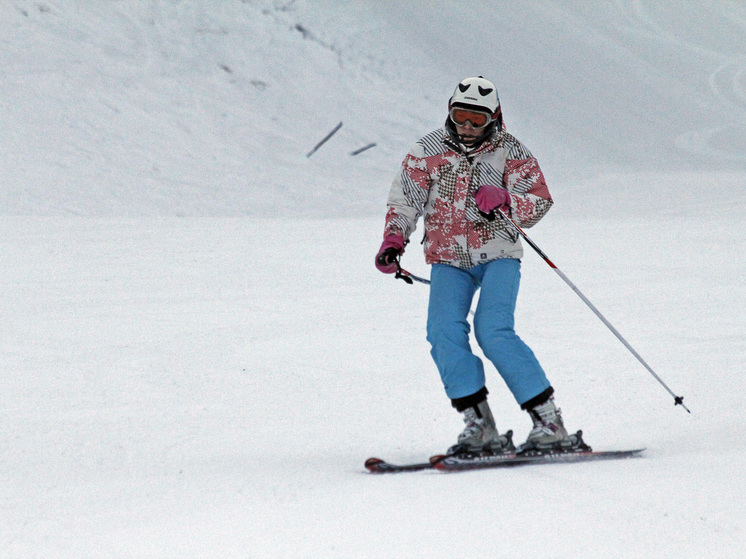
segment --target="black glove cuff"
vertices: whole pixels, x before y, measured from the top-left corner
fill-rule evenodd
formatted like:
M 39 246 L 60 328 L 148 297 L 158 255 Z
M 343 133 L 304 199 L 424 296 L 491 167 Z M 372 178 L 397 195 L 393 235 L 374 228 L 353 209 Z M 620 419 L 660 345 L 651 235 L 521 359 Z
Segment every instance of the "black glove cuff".
M 483 212 L 484 211 L 479 210 L 480 215 L 487 219 L 487 220 L 491 222 L 495 220 L 496 218 L 496 214 L 494 208 L 491 212 L 487 213 Z

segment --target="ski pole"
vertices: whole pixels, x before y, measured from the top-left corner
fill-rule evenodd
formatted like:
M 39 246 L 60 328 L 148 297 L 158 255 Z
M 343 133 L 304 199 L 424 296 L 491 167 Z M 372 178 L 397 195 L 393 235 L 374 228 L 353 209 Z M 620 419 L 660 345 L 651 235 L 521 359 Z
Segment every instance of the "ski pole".
M 397 266 L 397 270 L 395 274 L 395 279 L 401 279 L 407 283 L 411 285 L 415 281 L 428 285 L 430 285 L 430 280 L 417 276 L 405 270 L 400 266 L 398 257 L 396 262 Z
M 625 339 L 618 331 L 601 313 L 590 301 L 570 280 L 546 255 L 506 213 L 502 209 L 496 210 L 501 214 L 507 224 L 525 240 L 537 253 L 563 280 L 581 299 L 616 337 L 636 358 L 646 369 L 674 398 L 675 405 L 681 405 L 688 413 L 692 413 L 683 402 L 683 396 L 677 396 L 661 378 L 654 371 L 640 355 Z

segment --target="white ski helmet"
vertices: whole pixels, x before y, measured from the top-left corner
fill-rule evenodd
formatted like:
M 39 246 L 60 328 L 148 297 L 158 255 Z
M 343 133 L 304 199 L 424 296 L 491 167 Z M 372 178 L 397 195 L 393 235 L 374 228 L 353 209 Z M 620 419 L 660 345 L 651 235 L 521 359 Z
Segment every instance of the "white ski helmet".
M 446 121 L 446 130 L 452 139 L 472 149 L 479 146 L 494 134 L 495 130 L 499 131 L 503 129 L 502 113 L 496 88 L 494 84 L 481 76 L 463 79 L 457 86 L 448 104 L 449 115 Z M 482 133 L 476 138 L 465 135 L 459 134 L 452 117 L 453 108 L 464 108 L 488 113 L 491 117 L 489 124 L 485 126 Z
M 489 112 L 495 119 L 500 108 L 500 104 L 496 87 L 493 83 L 481 76 L 467 78 L 461 81 L 456 88 L 449 102 L 449 111 L 452 106 L 457 106 Z

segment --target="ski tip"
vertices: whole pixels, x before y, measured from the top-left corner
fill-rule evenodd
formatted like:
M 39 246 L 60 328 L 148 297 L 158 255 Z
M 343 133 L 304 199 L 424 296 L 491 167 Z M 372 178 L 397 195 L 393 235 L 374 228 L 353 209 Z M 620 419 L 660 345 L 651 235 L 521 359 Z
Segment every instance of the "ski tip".
M 433 468 L 430 462 L 398 464 L 393 464 L 377 458 L 370 458 L 365 461 L 365 466 L 370 473 L 377 474 L 390 473 L 413 472 L 424 470 Z
M 371 470 L 375 469 L 380 464 L 384 463 L 384 461 L 378 458 L 372 457 L 366 460 L 364 466 L 365 464 L 366 469 Z

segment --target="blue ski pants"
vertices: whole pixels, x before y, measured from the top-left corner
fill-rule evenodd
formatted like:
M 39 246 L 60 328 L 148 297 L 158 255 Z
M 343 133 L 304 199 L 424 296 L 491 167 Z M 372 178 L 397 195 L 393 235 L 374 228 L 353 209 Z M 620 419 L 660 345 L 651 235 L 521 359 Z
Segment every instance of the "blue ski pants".
M 483 361 L 472 353 L 469 340 L 470 326 L 467 318 L 476 290 L 482 288 L 473 320 L 475 337 L 485 356 L 492 362 L 519 404 L 526 402 L 548 389 L 550 384 L 542 368 L 531 349 L 514 332 L 514 314 L 520 279 L 520 261 L 515 259 L 498 259 L 467 270 L 444 264 L 432 265 L 427 325 L 427 338 L 431 345 L 431 354 L 439 371 L 447 396 L 452 399 L 462 398 L 476 393 L 486 385 Z

